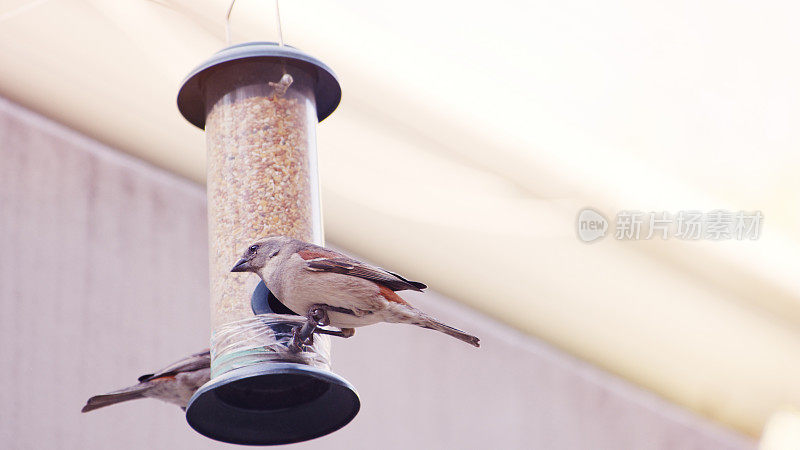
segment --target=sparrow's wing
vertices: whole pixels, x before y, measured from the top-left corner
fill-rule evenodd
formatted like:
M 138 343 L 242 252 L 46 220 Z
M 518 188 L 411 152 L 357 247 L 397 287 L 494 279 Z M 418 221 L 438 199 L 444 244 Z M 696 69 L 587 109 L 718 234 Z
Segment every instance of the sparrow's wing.
M 338 273 L 357 277 L 373 281 L 394 291 L 410 290 L 421 291 L 427 287 L 425 284 L 408 280 L 401 276 L 374 266 L 363 263 L 340 253 L 319 247 L 314 247 L 303 250 L 297 253 L 307 262 L 307 269 L 313 271 L 324 271 Z
M 172 376 L 182 372 L 190 372 L 210 367 L 210 352 L 207 348 L 205 351 L 193 354 L 162 369 L 152 374 L 147 374 L 143 375 L 138 378 L 138 382 L 144 382 L 158 378 L 168 376 Z

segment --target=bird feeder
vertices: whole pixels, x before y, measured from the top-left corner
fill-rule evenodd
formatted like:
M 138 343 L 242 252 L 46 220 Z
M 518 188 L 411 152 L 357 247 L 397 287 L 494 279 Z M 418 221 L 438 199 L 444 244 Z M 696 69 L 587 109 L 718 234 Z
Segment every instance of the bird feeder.
M 276 233 L 323 245 L 315 133 L 316 123 L 330 115 L 340 102 L 341 90 L 333 71 L 320 61 L 292 47 L 268 43 L 246 43 L 224 48 L 189 74 L 178 94 L 178 109 L 188 121 L 206 131 L 212 334 L 212 379 L 193 396 L 187 410 L 187 421 L 195 430 L 211 438 L 230 443 L 267 445 L 299 442 L 327 434 L 347 424 L 357 414 L 360 403 L 352 385 L 329 370 L 329 336 L 314 335 L 314 343 L 298 353 L 286 352 L 293 330 L 304 318 L 292 315 L 252 274 L 230 273 L 241 253 L 255 240 Z

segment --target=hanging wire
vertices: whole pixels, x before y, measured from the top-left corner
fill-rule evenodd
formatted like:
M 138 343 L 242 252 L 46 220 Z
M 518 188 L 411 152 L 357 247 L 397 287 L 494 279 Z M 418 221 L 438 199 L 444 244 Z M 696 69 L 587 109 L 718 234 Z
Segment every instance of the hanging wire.
M 276 20 L 279 39 L 279 44 L 280 46 L 284 46 L 280 13 L 279 4 L 279 0 L 275 0 L 276 16 Z
M 230 17 L 236 0 L 232 0 L 227 11 L 226 18 L 225 26 L 226 36 L 226 42 L 227 46 L 230 46 L 231 42 L 230 23 Z
M 232 0 L 227 11 L 226 16 L 225 26 L 226 36 L 226 41 L 228 47 L 231 43 L 230 18 L 236 0 Z M 283 39 L 282 28 L 279 5 L 279 0 L 275 0 L 276 22 L 278 32 L 279 42 L 279 46 L 284 46 L 284 41 Z

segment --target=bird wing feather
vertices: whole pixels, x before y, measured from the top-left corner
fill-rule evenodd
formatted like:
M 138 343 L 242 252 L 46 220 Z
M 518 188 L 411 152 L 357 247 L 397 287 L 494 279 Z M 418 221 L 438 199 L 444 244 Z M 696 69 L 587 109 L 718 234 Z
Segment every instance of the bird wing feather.
M 366 279 L 387 287 L 393 291 L 412 290 L 420 292 L 427 287 L 425 284 L 409 280 L 399 275 L 374 266 L 363 263 L 340 253 L 319 247 L 313 247 L 297 253 L 306 261 L 306 268 L 311 271 L 337 273 Z
M 142 375 L 138 379 L 139 382 L 144 382 L 163 377 L 173 376 L 179 373 L 186 372 L 190 372 L 210 367 L 210 352 L 207 348 L 205 351 L 193 354 L 162 369 L 154 373 Z

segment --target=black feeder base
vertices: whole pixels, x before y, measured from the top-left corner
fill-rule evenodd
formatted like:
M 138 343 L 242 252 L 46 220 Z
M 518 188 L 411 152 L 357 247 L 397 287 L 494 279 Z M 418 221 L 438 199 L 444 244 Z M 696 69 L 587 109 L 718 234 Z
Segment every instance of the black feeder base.
M 271 445 L 295 443 L 312 439 L 328 434 L 344 426 L 354 418 L 361 405 L 353 387 L 345 380 L 332 373 L 299 364 L 285 363 L 263 363 L 233 370 L 214 379 L 199 389 L 189 402 L 186 417 L 190 426 L 207 437 L 227 443 L 254 445 Z
M 267 362 L 232 370 L 213 379 L 200 388 L 191 399 L 187 408 L 186 417 L 190 426 L 198 432 L 210 438 L 229 443 L 251 445 L 273 445 L 294 443 L 313 439 L 335 431 L 349 423 L 360 410 L 360 401 L 354 387 L 344 379 L 333 373 L 302 364 L 273 362 Z M 252 300 L 253 311 L 257 314 L 270 313 L 282 306 L 264 285 L 260 284 L 254 293 Z

